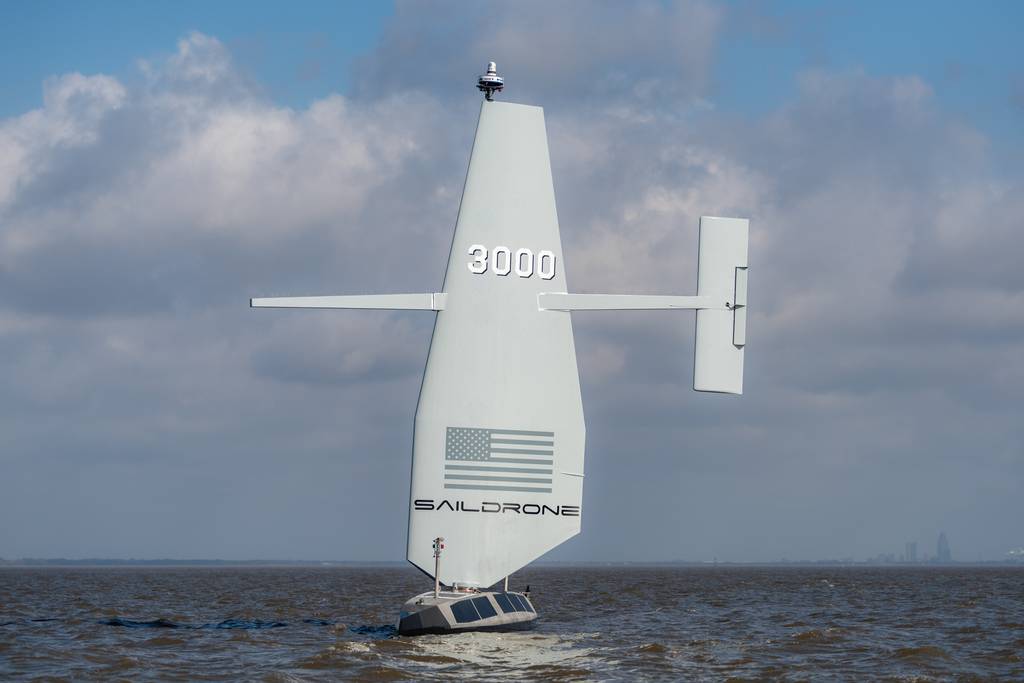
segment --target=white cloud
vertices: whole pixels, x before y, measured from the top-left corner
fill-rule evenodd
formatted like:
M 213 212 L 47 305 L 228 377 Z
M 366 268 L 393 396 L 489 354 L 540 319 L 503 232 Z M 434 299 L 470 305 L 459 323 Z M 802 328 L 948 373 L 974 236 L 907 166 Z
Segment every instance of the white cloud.
M 97 136 L 96 128 L 106 115 L 124 105 L 126 90 L 116 79 L 104 75 L 86 76 L 76 73 L 48 79 L 44 86 L 44 108 L 0 122 L 0 211 L 11 202 L 17 190 L 30 182 L 41 170 L 47 156 L 64 152 L 69 148 L 79 147 L 95 143 Z

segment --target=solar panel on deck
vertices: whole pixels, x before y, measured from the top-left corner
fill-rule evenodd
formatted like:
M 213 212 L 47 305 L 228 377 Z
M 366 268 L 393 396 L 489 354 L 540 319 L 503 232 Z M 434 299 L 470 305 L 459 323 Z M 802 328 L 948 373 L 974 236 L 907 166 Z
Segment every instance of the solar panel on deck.
M 519 596 L 509 592 L 508 596 L 512 603 L 516 607 L 516 611 L 527 611 L 526 607 L 523 604 Z
M 475 621 L 481 619 L 471 600 L 462 600 L 451 604 L 451 608 L 453 615 L 458 623 L 465 623 Z
M 499 593 L 494 595 L 496 601 L 504 613 L 512 613 L 517 611 L 517 608 L 513 606 L 507 594 Z
M 482 597 L 473 598 L 472 602 L 476 607 L 482 619 L 497 616 L 497 613 L 492 604 L 486 597 L 480 596 Z

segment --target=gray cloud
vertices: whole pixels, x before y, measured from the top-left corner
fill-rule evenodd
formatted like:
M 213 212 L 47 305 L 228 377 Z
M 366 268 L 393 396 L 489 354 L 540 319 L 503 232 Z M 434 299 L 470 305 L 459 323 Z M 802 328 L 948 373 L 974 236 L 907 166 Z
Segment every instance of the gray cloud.
M 521 100 L 543 102 L 549 106 L 649 107 L 663 97 L 673 102 L 700 97 L 704 90 L 722 11 L 717 6 L 698 0 L 675 3 L 642 2 L 625 5 L 613 2 L 584 2 L 575 0 L 561 3 L 555 12 L 544 2 L 497 3 L 402 3 L 386 31 L 382 47 L 363 60 L 357 79 L 360 96 L 370 96 L 413 88 L 448 97 L 474 85 L 474 77 L 453 81 L 452 74 L 465 73 L 468 64 L 479 64 L 480 70 L 492 59 L 509 77 L 507 82 Z
M 629 6 L 569 4 L 554 10 L 539 5 L 401 6 L 379 46 L 360 63 L 353 96 L 330 95 L 299 112 L 277 106 L 232 65 L 230 54 L 211 36 L 186 36 L 169 59 L 144 65 L 138 84 L 74 74 L 50 80 L 44 108 L 0 123 L 0 367 L 9 380 L 1 391 L 0 516 L 23 521 L 0 529 L 0 554 L 278 557 L 402 557 L 412 415 L 432 321 L 423 314 L 249 311 L 249 295 L 427 291 L 440 285 L 475 119 L 472 71 L 495 58 L 510 80 L 506 99 L 545 104 L 570 286 L 579 291 L 689 293 L 695 288 L 696 222 L 701 213 L 752 217 L 752 301 L 746 395 L 739 400 L 690 392 L 693 318 L 688 314 L 580 314 L 574 319 L 589 426 L 585 533 L 553 554 L 562 558 L 768 559 L 876 554 L 947 531 L 960 558 L 996 557 L 1019 540 L 1024 466 L 1020 425 L 1023 284 L 1015 260 L 1020 178 L 995 169 L 984 134 L 944 114 L 922 78 L 813 70 L 800 75 L 795 98 L 753 121 L 716 108 L 711 79 L 723 9 L 701 3 Z M 23 512 L 42 496 L 54 505 L 32 519 Z

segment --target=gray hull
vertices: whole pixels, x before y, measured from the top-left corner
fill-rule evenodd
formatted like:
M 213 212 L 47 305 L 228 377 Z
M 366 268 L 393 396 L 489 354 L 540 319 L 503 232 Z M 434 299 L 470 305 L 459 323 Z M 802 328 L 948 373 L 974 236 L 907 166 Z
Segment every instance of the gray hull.
M 399 634 L 408 636 L 473 631 L 508 631 L 529 629 L 535 625 L 537 613 L 525 594 L 505 592 L 441 592 L 436 599 L 432 590 L 412 598 L 403 605 L 399 619 L 398 628 Z

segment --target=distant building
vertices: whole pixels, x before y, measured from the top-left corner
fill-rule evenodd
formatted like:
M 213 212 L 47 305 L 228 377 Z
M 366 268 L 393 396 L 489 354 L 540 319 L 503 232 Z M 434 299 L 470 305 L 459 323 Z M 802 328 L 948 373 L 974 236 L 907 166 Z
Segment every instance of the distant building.
M 936 561 L 940 563 L 947 563 L 952 561 L 951 553 L 948 541 L 944 532 L 941 532 L 938 538 L 937 544 Z
M 918 561 L 917 554 L 917 542 L 906 542 L 905 547 L 905 561 L 909 563 L 915 563 Z

